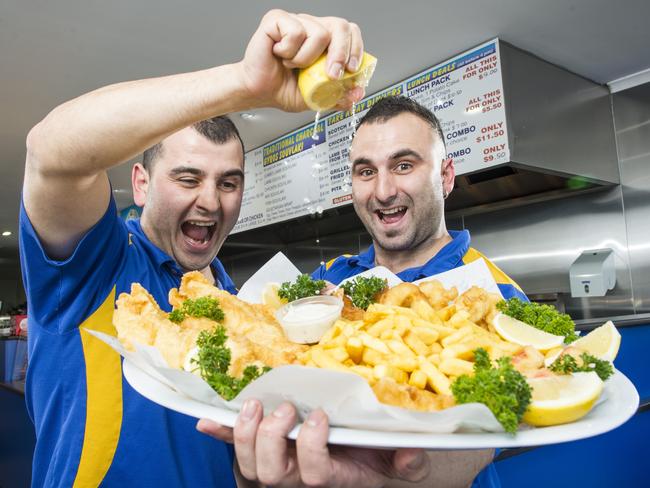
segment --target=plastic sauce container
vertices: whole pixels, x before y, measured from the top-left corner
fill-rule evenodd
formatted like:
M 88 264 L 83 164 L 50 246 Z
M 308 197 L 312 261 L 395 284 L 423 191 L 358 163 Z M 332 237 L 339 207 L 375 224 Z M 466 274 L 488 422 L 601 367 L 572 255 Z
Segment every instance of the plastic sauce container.
M 296 343 L 305 344 L 317 343 L 325 333 L 340 316 L 343 306 L 343 301 L 337 297 L 326 295 L 303 298 L 289 303 L 276 311 L 276 317 L 282 326 L 289 340 Z

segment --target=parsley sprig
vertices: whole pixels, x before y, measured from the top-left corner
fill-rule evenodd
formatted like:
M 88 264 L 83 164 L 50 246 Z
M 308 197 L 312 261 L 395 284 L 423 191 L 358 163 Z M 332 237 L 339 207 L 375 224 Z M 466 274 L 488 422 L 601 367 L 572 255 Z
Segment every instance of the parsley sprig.
M 378 294 L 387 288 L 387 281 L 378 277 L 363 277 L 361 276 L 340 286 L 345 290 L 345 294 L 349 296 L 354 306 L 361 309 L 366 310 L 370 304 L 374 303 Z
M 218 322 L 222 322 L 224 318 L 223 310 L 220 308 L 219 301 L 213 297 L 206 296 L 195 299 L 188 299 L 183 302 L 180 308 L 174 309 L 168 316 L 169 320 L 177 324 L 182 322 L 187 316 L 198 318 L 204 317 Z
M 596 372 L 602 381 L 607 380 L 613 373 L 613 367 L 609 361 L 599 359 L 585 352 L 580 355 L 581 365 L 574 357 L 569 354 L 564 354 L 554 361 L 549 368 L 552 371 L 559 374 L 569 374 L 575 372 Z
M 224 326 L 219 326 L 211 331 L 203 331 L 198 335 L 197 344 L 199 350 L 197 358 L 192 359 L 192 363 L 197 364 L 202 378 L 221 396 L 228 401 L 235 398 L 239 392 L 254 380 L 272 368 L 268 367 L 259 368 L 256 364 L 245 367 L 242 378 L 234 378 L 227 373 L 231 360 L 231 350 L 225 345 L 227 338 Z
M 506 301 L 502 301 L 496 304 L 498 309 L 505 314 L 539 329 L 551 334 L 565 336 L 565 343 L 570 343 L 578 339 L 578 337 L 575 332 L 575 324 L 569 315 L 560 313 L 553 307 L 549 305 L 525 302 L 515 297 Z
M 325 288 L 326 284 L 324 280 L 313 280 L 308 274 L 302 274 L 293 282 L 283 282 L 278 291 L 278 296 L 282 299 L 286 299 L 289 303 L 298 299 L 316 295 L 319 295 L 322 289 Z
M 473 376 L 463 375 L 457 378 L 450 387 L 457 403 L 461 404 L 477 402 L 485 404 L 491 411 L 507 432 L 512 433 L 516 432 L 518 426 L 531 400 L 532 392 L 524 376 L 512 367 L 511 357 L 503 357 L 497 360 L 496 367 L 492 366 L 487 350 L 479 348 L 474 351 L 475 360 Z

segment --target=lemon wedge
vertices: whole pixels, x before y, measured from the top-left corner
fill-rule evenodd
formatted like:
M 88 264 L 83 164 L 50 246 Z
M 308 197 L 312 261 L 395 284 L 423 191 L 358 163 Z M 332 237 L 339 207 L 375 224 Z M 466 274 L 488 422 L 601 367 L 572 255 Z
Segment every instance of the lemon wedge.
M 601 326 L 593 330 L 588 334 L 572 343 L 571 345 L 584 351 L 600 359 L 612 362 L 617 355 L 622 337 L 610 320 Z
M 532 389 L 532 400 L 523 417 L 523 421 L 530 425 L 537 426 L 547 426 L 567 423 L 575 421 L 587 414 L 592 408 L 602 392 L 603 388 L 603 383 L 595 372 L 585 372 L 568 375 L 555 375 L 537 378 L 528 378 L 527 380 Z
M 262 294 L 262 302 L 263 304 L 271 307 L 276 310 L 288 303 L 287 300 L 283 299 L 278 296 L 278 291 L 281 286 L 277 283 L 272 282 L 265 285 Z
M 550 366 L 560 355 L 564 350 L 564 347 L 560 346 L 553 348 L 545 352 L 545 358 L 544 362 L 546 367 Z
M 532 346 L 542 352 L 561 346 L 564 342 L 564 336 L 553 335 L 538 329 L 530 325 L 502 313 L 498 313 L 493 320 L 493 325 L 498 334 L 506 341 L 524 346 Z
M 363 57 L 358 70 L 354 72 L 345 72 L 341 78 L 337 80 L 329 79 L 326 68 L 326 54 L 324 54 L 308 67 L 300 70 L 298 77 L 298 85 L 307 106 L 314 111 L 323 111 L 333 108 L 344 98 L 346 93 L 356 87 L 366 87 L 374 72 L 377 60 L 374 56 L 364 52 Z

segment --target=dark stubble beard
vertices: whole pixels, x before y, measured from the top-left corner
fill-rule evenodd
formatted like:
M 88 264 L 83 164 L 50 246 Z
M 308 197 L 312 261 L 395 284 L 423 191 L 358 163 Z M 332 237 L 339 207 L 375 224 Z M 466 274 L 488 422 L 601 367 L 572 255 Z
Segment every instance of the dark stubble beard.
M 444 204 L 442 198 L 437 199 L 432 195 L 426 201 L 418 204 L 421 215 L 414 216 L 412 225 L 407 235 L 402 234 L 404 238 L 396 240 L 391 239 L 391 235 L 375 233 L 372 224 L 375 214 L 368 207 L 364 207 L 365 213 L 359 212 L 358 206 L 354 201 L 353 204 L 355 210 L 360 217 L 366 229 L 376 246 L 388 252 L 400 252 L 414 250 L 434 239 L 440 228 L 441 223 L 444 218 Z M 407 212 L 414 212 L 414 205 L 407 205 Z M 400 233 L 396 231 L 395 236 L 399 237 Z M 390 205 L 400 205 L 395 203 Z

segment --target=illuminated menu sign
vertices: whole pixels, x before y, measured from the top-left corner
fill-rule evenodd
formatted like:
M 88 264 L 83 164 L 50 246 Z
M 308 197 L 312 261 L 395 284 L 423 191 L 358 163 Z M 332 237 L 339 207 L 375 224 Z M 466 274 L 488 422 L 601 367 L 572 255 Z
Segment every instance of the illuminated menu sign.
M 233 232 L 239 232 L 348 204 L 351 200 L 351 179 L 348 155 L 354 124 L 379 100 L 388 96 L 405 95 L 430 109 L 441 122 L 448 156 L 454 160 L 457 175 L 464 174 L 509 161 L 509 152 L 498 40 L 495 39 L 417 74 L 380 92 L 367 97 L 355 105 L 355 111 L 337 112 L 320 121 L 315 136 L 313 123 L 247 153 L 245 167 L 245 188 L 240 217 Z

